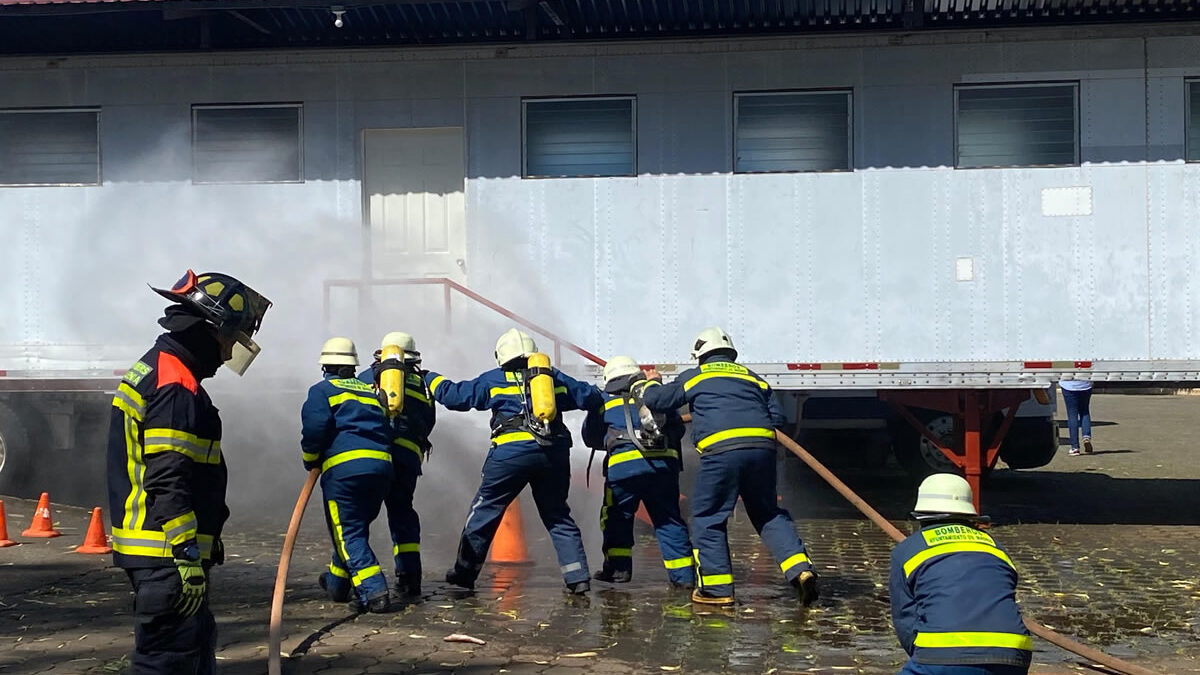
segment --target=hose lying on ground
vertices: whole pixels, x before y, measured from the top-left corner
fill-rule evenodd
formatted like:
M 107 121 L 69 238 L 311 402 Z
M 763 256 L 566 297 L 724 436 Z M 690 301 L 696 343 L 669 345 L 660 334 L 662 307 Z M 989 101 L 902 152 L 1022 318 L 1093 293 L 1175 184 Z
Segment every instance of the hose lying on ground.
M 309 473 L 299 495 L 287 529 L 276 577 L 272 600 L 269 627 L 268 675 L 281 675 L 282 610 L 290 562 L 303 515 L 320 474 L 320 469 L 313 468 Z
M 777 440 L 786 448 L 812 469 L 840 494 L 849 501 L 889 536 L 897 542 L 902 541 L 906 538 L 903 533 L 856 494 L 805 449 L 782 432 L 776 431 Z M 1160 675 L 1154 671 L 1124 661 L 1070 639 L 1043 625 L 1024 616 L 1024 623 L 1031 633 L 1063 649 L 1074 653 L 1092 662 L 1128 675 Z

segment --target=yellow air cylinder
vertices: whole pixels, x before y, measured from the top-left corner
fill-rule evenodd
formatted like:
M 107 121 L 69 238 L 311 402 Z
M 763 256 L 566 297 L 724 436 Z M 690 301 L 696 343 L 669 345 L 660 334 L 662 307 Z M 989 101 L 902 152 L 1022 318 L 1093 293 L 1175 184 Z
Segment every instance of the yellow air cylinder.
M 548 355 L 535 352 L 528 357 L 528 366 L 535 374 L 530 378 L 529 385 L 530 396 L 533 416 L 545 423 L 552 421 L 557 416 L 556 402 L 554 392 L 554 381 L 551 372 L 550 359 Z
M 404 386 L 405 373 L 403 368 L 404 358 L 404 350 L 394 345 L 387 345 L 382 347 L 380 358 L 381 368 L 379 379 L 379 389 L 385 401 L 387 411 L 389 415 L 395 415 L 403 411 L 405 397 Z

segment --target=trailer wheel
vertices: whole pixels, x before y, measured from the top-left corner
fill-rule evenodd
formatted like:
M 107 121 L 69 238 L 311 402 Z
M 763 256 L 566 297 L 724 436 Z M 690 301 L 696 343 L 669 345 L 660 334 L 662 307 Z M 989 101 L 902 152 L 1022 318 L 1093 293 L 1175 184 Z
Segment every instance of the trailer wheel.
M 0 403 L 0 494 L 7 494 L 21 496 L 26 486 L 28 475 L 32 465 L 32 441 L 29 429 L 13 409 L 4 403 Z
M 964 476 L 964 470 L 957 466 L 921 434 L 904 420 L 897 417 L 889 422 L 892 437 L 894 454 L 902 468 L 917 482 L 935 473 L 953 473 Z M 953 438 L 954 424 L 953 416 L 940 412 L 914 409 L 913 412 L 919 420 L 923 421 L 927 429 L 947 447 L 957 449 L 961 442 Z M 983 433 L 982 443 L 989 445 L 996 426 L 993 422 Z M 990 469 L 985 469 L 984 476 L 990 474 Z
M 1000 456 L 1011 469 L 1030 469 L 1045 466 L 1053 460 L 1058 449 L 1058 431 L 1053 418 L 1016 418 L 1012 427 L 1000 450 Z

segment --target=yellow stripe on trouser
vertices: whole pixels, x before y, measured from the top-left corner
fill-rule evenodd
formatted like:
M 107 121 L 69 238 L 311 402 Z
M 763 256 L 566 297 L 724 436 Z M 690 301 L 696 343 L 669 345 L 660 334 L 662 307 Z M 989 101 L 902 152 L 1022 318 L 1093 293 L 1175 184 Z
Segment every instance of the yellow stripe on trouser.
M 910 576 L 922 563 L 934 557 L 947 554 L 969 552 L 984 553 L 996 556 L 1015 569 L 1014 565 L 1005 552 L 998 548 L 983 543 L 963 543 L 943 544 L 931 547 L 921 551 L 907 560 L 903 566 L 906 578 Z
M 391 456 L 388 452 L 373 450 L 351 450 L 338 453 L 323 462 L 321 468 L 322 472 L 328 471 L 331 468 L 345 462 L 360 459 L 373 459 L 381 461 L 391 462 Z
M 349 579 L 350 577 L 349 573 L 344 569 L 336 565 L 331 562 L 328 569 L 331 574 L 335 576 L 340 578 Z
M 419 543 L 407 543 L 403 544 L 394 544 L 393 549 L 393 554 L 398 555 L 401 553 L 419 553 Z
M 665 560 L 664 561 L 664 565 L 666 569 L 682 569 L 690 566 L 694 560 L 689 557 Z
M 381 568 L 377 565 L 373 565 L 354 573 L 352 577 L 352 582 L 355 587 L 359 586 L 366 580 L 375 575 L 382 575 Z
M 781 570 L 785 573 L 793 567 L 803 563 L 809 562 L 809 559 L 807 555 L 803 553 L 798 553 L 786 559 L 780 566 Z
M 336 550 L 341 558 L 342 563 L 348 565 L 349 559 L 348 553 L 345 544 L 338 509 L 336 502 L 332 500 L 327 500 L 327 507 L 329 514 L 332 527 Z
M 1033 645 L 1032 638 L 1026 635 L 992 632 L 946 632 L 942 633 L 918 633 L 914 642 L 915 646 L 925 648 L 963 648 L 967 647 L 988 648 L 1007 648 L 1032 651 Z
M 632 548 L 611 548 L 604 550 L 604 558 L 623 557 L 632 557 Z
M 706 586 L 725 585 L 733 585 L 733 579 L 732 574 L 703 575 L 701 572 L 698 549 L 693 549 L 693 559 L 695 563 L 698 586 L 702 588 Z
M 495 446 L 508 443 L 524 441 L 531 441 L 535 440 L 533 434 L 529 432 L 517 431 L 499 435 L 492 439 Z
M 724 441 L 739 438 L 775 438 L 775 432 L 773 429 L 761 428 L 734 428 L 711 434 L 702 439 L 696 444 L 697 450 L 701 452 L 715 444 Z
M 412 451 L 417 455 L 419 459 L 423 461 L 424 455 L 420 447 L 412 441 L 398 437 L 393 440 L 394 444 Z

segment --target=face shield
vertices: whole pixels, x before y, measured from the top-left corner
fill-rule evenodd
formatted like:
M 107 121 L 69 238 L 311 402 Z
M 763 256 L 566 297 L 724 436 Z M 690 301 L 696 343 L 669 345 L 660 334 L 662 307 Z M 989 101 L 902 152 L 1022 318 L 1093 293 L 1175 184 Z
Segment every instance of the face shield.
M 252 338 L 259 329 L 263 318 L 271 302 L 245 285 L 228 300 L 234 310 L 229 321 L 217 329 L 227 347 L 223 365 L 241 377 L 261 352 L 261 348 Z

